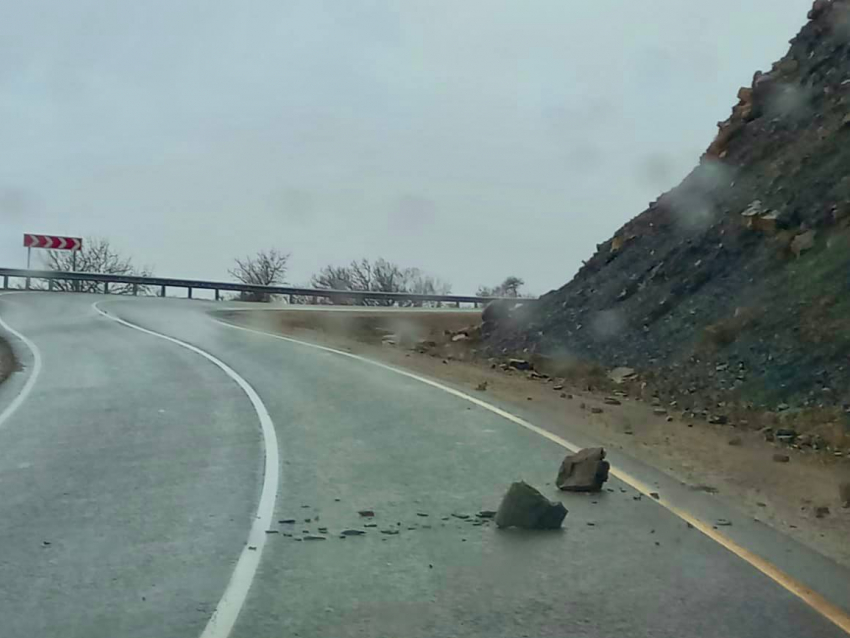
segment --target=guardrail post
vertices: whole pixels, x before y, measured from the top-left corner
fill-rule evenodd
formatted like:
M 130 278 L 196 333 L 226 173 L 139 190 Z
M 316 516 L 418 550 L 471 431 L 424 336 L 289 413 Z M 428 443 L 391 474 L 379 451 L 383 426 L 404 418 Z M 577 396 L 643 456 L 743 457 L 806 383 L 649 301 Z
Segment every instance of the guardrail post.
M 49 279 L 48 282 L 48 290 L 52 292 L 53 290 L 54 292 L 55 284 L 55 283 L 53 279 Z
M 31 288 L 31 281 L 29 277 L 26 278 L 25 288 L 26 290 L 30 290 Z
M 166 286 L 162 285 L 164 286 L 161 286 L 160 297 L 165 298 L 166 294 Z
M 139 285 L 134 283 L 133 286 L 133 295 L 136 296 L 138 295 Z
M 219 289 L 215 289 L 215 299 L 216 301 L 220 301 L 220 291 Z
M 189 287 L 187 288 L 188 292 L 188 299 L 192 299 L 193 297 L 193 291 L 192 287 Z
M 4 290 L 8 289 L 9 278 L 8 275 L 4 275 L 3 278 L 3 288 Z
M 104 282 L 104 295 L 109 294 L 109 284 L 108 282 Z

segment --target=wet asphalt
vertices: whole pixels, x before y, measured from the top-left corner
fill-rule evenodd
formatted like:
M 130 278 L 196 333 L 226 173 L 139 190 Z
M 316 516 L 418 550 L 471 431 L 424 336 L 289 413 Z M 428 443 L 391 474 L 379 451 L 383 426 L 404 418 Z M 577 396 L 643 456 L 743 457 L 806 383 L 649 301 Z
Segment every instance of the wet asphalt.
M 111 315 L 195 345 L 230 365 L 256 390 L 271 414 L 279 443 L 281 481 L 274 519 L 259 567 L 231 637 L 610 636 L 831 637 L 845 634 L 804 602 L 648 498 L 614 479 L 597 495 L 560 495 L 553 483 L 564 449 L 486 410 L 410 378 L 336 354 L 231 328 L 212 320 L 209 302 L 49 294 L 15 294 L 0 297 L 0 317 L 38 345 L 44 365 L 29 398 L 0 429 L 0 635 L 7 637 L 199 637 L 226 587 L 254 516 L 261 487 L 264 453 L 256 414 L 239 386 L 198 354 L 98 316 L 91 306 L 96 301 Z M 555 532 L 498 531 L 477 512 L 495 509 L 509 483 L 523 478 L 569 509 L 563 530 Z M 846 608 L 850 599 L 843 570 L 831 564 L 820 570 L 832 601 Z M 0 389 L 0 411 L 9 403 L 33 367 L 22 343 L 11 340 L 25 367 Z M 797 551 L 793 542 L 754 530 L 746 542 L 776 552 Z

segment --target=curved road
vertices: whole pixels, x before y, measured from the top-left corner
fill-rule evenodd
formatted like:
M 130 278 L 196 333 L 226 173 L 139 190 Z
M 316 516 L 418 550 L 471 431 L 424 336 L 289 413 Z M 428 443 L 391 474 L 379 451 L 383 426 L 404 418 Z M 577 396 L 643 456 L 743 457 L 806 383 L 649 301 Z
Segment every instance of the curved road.
M 0 296 L 0 319 L 34 346 L 36 354 L 16 336 L 9 337 L 25 369 L 0 387 L 0 633 L 4 638 L 233 637 L 392 637 L 473 636 L 834 637 L 846 635 L 818 604 L 810 605 L 748 562 L 617 480 L 600 496 L 557 495 L 551 485 L 564 448 L 484 408 L 405 375 L 340 354 L 223 325 L 209 315 L 212 303 L 33 293 Z M 850 607 L 848 572 L 771 531 L 743 522 L 728 533 L 833 603 L 840 620 Z M 523 478 L 563 501 L 570 511 L 563 531 L 555 533 L 502 532 L 457 516 L 495 508 L 509 482 Z M 613 461 L 666 487 L 665 478 L 624 458 Z M 717 504 L 690 494 L 690 511 L 717 513 Z M 266 534 L 262 497 L 274 512 Z M 339 538 L 343 529 L 365 529 L 366 535 Z M 371 521 L 357 515 L 362 508 L 376 511 Z M 328 540 L 296 540 L 321 535 Z

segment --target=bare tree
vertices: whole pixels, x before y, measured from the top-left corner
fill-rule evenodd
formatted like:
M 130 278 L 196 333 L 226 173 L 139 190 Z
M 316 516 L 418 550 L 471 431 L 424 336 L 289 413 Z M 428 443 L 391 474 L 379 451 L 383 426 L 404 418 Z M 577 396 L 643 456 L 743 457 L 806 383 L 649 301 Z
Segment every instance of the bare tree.
M 272 248 L 268 250 L 258 252 L 254 255 L 243 259 L 235 259 L 236 266 L 229 270 L 229 274 L 244 284 L 270 286 L 283 284 L 288 266 L 289 255 Z M 240 300 L 268 302 L 272 299 L 270 294 L 256 292 L 242 292 L 239 296 Z
M 46 258 L 46 267 L 51 270 L 67 272 L 74 270 L 86 273 L 150 277 L 151 273 L 148 268 L 135 266 L 130 258 L 122 255 L 110 245 L 109 239 L 101 238 L 85 238 L 82 249 L 75 254 L 70 251 L 48 251 Z M 61 291 L 90 292 L 99 292 L 103 287 L 103 283 L 67 280 L 54 280 L 54 288 Z M 150 287 L 142 285 L 111 283 L 108 291 L 113 294 L 150 294 Z
M 500 284 L 492 288 L 484 286 L 480 286 L 477 292 L 478 296 L 485 297 L 511 297 L 515 298 L 525 296 L 519 291 L 525 284 L 524 280 L 515 276 L 509 276 Z
M 450 284 L 437 278 L 423 273 L 418 268 L 405 268 L 383 259 L 373 261 L 362 259 L 345 266 L 326 266 L 311 278 L 311 285 L 316 288 L 358 292 L 412 293 L 419 294 L 449 294 L 451 290 Z M 367 299 L 362 301 L 362 305 L 377 306 L 391 306 L 398 303 L 391 299 Z M 412 302 L 402 302 L 398 305 L 412 305 Z M 428 305 L 437 305 L 439 302 L 428 302 Z M 349 303 L 355 303 L 352 299 Z

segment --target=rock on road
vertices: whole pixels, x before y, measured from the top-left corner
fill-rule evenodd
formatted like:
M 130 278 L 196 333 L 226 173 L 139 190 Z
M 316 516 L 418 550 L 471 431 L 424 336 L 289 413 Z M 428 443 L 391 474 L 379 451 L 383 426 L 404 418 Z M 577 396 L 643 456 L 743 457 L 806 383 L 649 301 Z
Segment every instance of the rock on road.
M 836 637 L 845 633 L 803 601 L 648 498 L 612 479 L 600 495 L 559 494 L 553 484 L 564 449 L 478 406 L 416 380 L 352 358 L 223 325 L 207 314 L 214 304 L 179 300 L 31 293 L 0 296 L 0 318 L 36 345 L 43 365 L 29 395 L 0 427 L 0 634 L 6 638 L 200 637 L 227 587 L 255 519 L 264 477 L 263 437 L 256 412 L 242 388 L 207 359 L 175 343 L 130 328 L 95 312 L 94 302 L 111 315 L 194 346 L 227 364 L 256 391 L 271 417 L 279 445 L 280 474 L 273 520 L 247 595 L 230 637 L 473 636 Z M 494 509 L 509 483 L 524 479 L 568 507 L 564 530 L 552 532 L 499 531 L 474 517 L 479 510 Z M 9 338 L 25 368 L 0 388 L 0 413 L 11 403 L 32 371 L 32 354 L 17 338 Z M 846 571 L 832 565 L 822 570 L 824 583 L 848 582 Z M 786 543 L 765 532 L 765 547 Z M 850 606 L 845 584 L 844 599 L 832 601 L 844 610 Z M 787 546 L 804 558 L 808 551 L 787 541 Z

